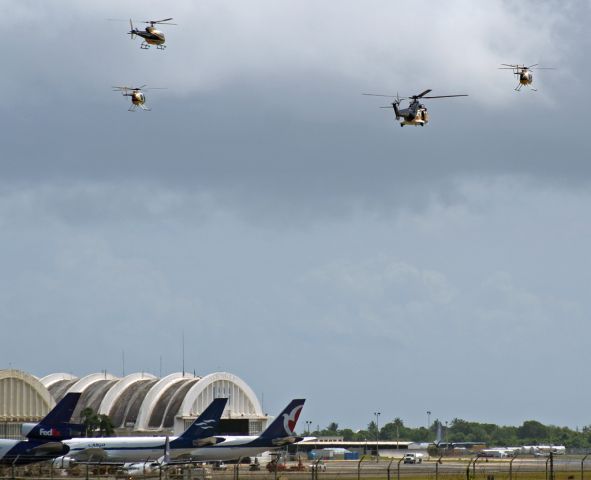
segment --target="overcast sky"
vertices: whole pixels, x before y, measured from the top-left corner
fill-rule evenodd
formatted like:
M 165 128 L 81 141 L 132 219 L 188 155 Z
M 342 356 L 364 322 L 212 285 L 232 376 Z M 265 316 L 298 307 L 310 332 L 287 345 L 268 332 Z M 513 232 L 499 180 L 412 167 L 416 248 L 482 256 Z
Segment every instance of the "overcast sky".
M 223 369 L 241 376 L 264 400 L 265 411 L 275 415 L 291 397 L 307 397 L 302 421 L 361 428 L 380 410 L 382 423 L 398 416 L 411 425 L 425 425 L 427 410 L 443 421 L 458 418 L 516 425 L 527 419 L 574 427 L 590 424 L 591 387 L 583 374 L 588 366 L 591 306 L 589 108 L 589 1 L 500 1 L 290 0 L 60 1 L 6 0 L 0 3 L 5 38 L 0 79 L 0 168 L 0 319 L 3 329 L 0 368 L 14 367 L 40 375 L 66 370 L 80 376 L 104 369 L 120 376 L 123 350 L 127 372 L 144 370 L 158 374 L 161 356 L 165 373 L 181 370 L 181 333 L 185 333 L 187 369 L 202 375 Z M 431 122 L 426 128 L 398 127 L 384 99 L 360 96 L 362 92 L 411 95 L 428 88 L 436 95 L 469 93 L 467 98 L 429 101 Z M 126 35 L 128 17 L 138 21 L 172 16 L 179 26 L 166 26 L 167 50 L 143 50 Z M 526 63 L 558 68 L 534 73 L 537 91 L 514 92 L 515 77 L 499 63 Z M 146 92 L 151 112 L 128 113 L 128 101 L 110 87 L 125 84 L 168 88 Z

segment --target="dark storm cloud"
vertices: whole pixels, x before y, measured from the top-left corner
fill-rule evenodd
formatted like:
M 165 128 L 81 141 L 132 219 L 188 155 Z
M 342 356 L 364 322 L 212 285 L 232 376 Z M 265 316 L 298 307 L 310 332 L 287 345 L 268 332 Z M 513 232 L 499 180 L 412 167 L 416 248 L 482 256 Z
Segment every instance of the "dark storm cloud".
M 479 7 L 457 0 L 444 9 L 420 2 L 403 15 L 388 2 L 378 2 L 369 11 L 353 3 L 317 5 L 314 18 L 307 16 L 312 4 L 260 2 L 248 8 L 232 2 L 197 7 L 181 2 L 175 6 L 184 14 L 178 27 L 168 27 L 170 47 L 166 52 L 143 51 L 125 38 L 126 24 L 104 20 L 121 10 L 119 3 L 90 8 L 19 7 L 17 17 L 30 26 L 39 28 L 44 41 L 23 36 L 8 60 L 12 72 L 6 81 L 19 96 L 5 100 L 3 179 L 14 184 L 73 183 L 98 182 L 151 183 L 165 190 L 206 194 L 227 208 L 245 211 L 250 217 L 304 217 L 344 215 L 358 207 L 392 211 L 402 208 L 421 208 L 433 201 L 456 201 L 455 180 L 474 175 L 523 175 L 553 182 L 587 182 L 589 175 L 584 124 L 566 114 L 559 89 L 574 66 L 562 63 L 561 52 L 581 49 L 589 42 L 573 24 L 589 13 L 583 4 L 571 4 L 568 9 L 498 2 Z M 431 101 L 432 124 L 424 130 L 398 128 L 389 112 L 376 109 L 383 101 L 358 95 L 367 89 L 412 94 L 426 86 L 441 94 L 469 92 L 469 99 Z M 534 63 L 541 58 L 563 70 L 539 73 L 541 93 L 515 95 L 511 73 L 496 70 L 497 63 L 526 60 Z M 108 91 L 110 85 L 128 82 L 167 86 L 171 90 L 147 92 L 153 113 L 126 114 L 126 99 Z M 404 41 L 416 28 L 409 18 L 420 16 L 421 43 Z M 582 88 L 574 81 L 565 96 L 583 106 L 588 104 L 573 88 Z M 382 31 L 395 9 L 397 28 Z M 130 3 L 124 14 L 137 12 L 140 4 Z M 145 8 L 151 12 L 162 10 L 156 1 Z

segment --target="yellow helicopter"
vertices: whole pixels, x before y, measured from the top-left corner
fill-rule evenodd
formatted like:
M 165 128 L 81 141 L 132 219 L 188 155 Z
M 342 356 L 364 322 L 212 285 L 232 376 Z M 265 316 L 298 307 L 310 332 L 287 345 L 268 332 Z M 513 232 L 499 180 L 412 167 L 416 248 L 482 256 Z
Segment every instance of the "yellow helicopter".
M 165 41 L 165 37 L 164 33 L 157 29 L 154 25 L 176 25 L 178 24 L 168 22 L 174 18 L 168 18 L 160 20 L 151 20 L 142 22 L 150 25 L 143 30 L 135 28 L 131 19 L 129 21 L 131 29 L 129 33 L 131 36 L 132 41 L 136 35 L 144 39 L 140 46 L 141 49 L 149 49 L 151 45 L 155 45 L 157 49 L 163 50 L 166 48 Z
M 150 111 L 151 109 L 145 105 L 146 99 L 143 89 L 149 90 L 160 89 L 164 89 L 162 88 L 154 87 L 149 89 L 145 89 L 146 85 L 143 85 L 139 87 L 117 86 L 113 86 L 113 91 L 121 92 L 123 96 L 128 96 L 131 100 L 131 105 L 128 111 L 136 111 L 138 107 L 145 111 Z
M 466 94 L 435 96 L 425 96 L 433 90 L 428 89 L 419 94 L 408 97 L 393 96 L 389 95 L 366 93 L 362 95 L 393 98 L 395 99 L 390 106 L 379 108 L 393 108 L 396 120 L 400 120 L 400 126 L 411 125 L 424 127 L 429 121 L 429 115 L 426 106 L 419 101 L 422 99 L 434 99 L 443 98 L 462 97 L 469 96 Z M 406 108 L 400 108 L 401 100 L 409 100 L 409 106 Z
M 556 68 L 550 67 L 539 67 L 537 63 L 529 66 L 513 64 L 500 64 L 504 66 L 498 68 L 500 69 L 506 69 L 513 70 L 513 73 L 518 76 L 519 82 L 517 86 L 515 87 L 515 91 L 520 91 L 523 86 L 528 86 L 531 90 L 536 91 L 538 90 L 531 86 L 533 82 L 533 75 L 532 70 L 536 69 L 538 70 L 542 69 L 547 70 L 553 70 Z

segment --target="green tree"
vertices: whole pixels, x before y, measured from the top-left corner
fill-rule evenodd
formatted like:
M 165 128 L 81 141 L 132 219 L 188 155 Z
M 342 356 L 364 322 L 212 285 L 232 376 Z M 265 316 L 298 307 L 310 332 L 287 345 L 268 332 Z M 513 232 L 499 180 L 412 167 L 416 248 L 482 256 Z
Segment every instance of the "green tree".
M 328 425 L 327 430 L 330 432 L 334 432 L 334 434 L 337 434 L 338 430 L 338 423 L 334 422 L 332 422 Z
M 546 426 L 539 422 L 534 420 L 523 421 L 522 427 L 521 425 L 517 430 L 517 435 L 520 439 L 524 439 L 541 440 L 546 439 L 548 434 L 548 430 Z
M 87 438 L 93 436 L 94 431 L 98 429 L 100 422 L 98 417 L 92 408 L 86 407 L 81 412 L 81 422 L 84 427 L 84 433 Z
M 87 407 L 81 411 L 81 422 L 84 427 L 84 433 L 86 437 L 91 437 L 96 435 L 101 436 L 110 436 L 114 434 L 114 428 L 111 420 L 108 415 L 98 414 L 91 408 Z
M 110 418 L 108 415 L 101 414 L 98 415 L 99 425 L 98 425 L 100 436 L 112 436 L 114 433 L 114 427 Z

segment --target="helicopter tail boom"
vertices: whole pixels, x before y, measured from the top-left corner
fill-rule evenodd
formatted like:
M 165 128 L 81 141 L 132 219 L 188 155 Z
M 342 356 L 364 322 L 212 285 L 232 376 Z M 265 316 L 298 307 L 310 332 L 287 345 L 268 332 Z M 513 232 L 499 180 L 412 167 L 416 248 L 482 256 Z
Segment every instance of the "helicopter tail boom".
M 399 107 L 399 101 L 396 101 L 392 103 L 392 107 L 393 107 L 396 119 L 397 120 L 399 120 L 401 117 Z

